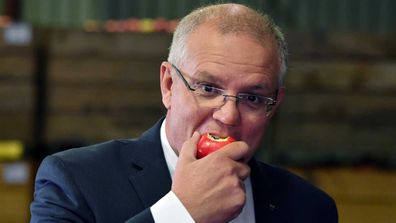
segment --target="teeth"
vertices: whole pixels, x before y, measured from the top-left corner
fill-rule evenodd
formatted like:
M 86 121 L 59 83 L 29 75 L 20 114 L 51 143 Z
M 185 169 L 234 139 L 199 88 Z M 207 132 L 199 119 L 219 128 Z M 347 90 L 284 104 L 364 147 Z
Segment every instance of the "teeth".
M 210 133 L 210 136 L 214 139 L 221 139 L 221 137 Z
M 209 138 L 214 139 L 212 140 L 220 141 L 225 140 L 229 137 L 223 137 L 210 133 L 208 133 Z

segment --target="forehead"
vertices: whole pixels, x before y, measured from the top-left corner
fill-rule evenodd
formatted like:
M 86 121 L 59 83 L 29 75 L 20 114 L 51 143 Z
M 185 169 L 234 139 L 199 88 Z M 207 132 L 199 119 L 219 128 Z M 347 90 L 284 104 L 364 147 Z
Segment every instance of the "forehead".
M 202 25 L 190 35 L 187 41 L 187 57 L 182 65 L 187 68 L 194 75 L 203 75 L 209 78 L 231 80 L 247 82 L 263 82 L 270 85 L 276 84 L 280 66 L 278 50 L 275 41 L 269 39 L 264 46 L 254 39 L 247 35 L 242 33 L 237 33 L 221 34 L 217 32 L 215 26 L 207 25 Z

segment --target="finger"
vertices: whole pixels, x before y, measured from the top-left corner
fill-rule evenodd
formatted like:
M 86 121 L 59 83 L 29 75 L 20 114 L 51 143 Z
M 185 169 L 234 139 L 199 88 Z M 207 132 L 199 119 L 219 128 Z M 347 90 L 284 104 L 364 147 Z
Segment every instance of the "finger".
M 197 143 L 198 143 L 200 135 L 198 132 L 194 132 L 191 138 L 188 139 L 184 142 L 179 155 L 179 160 L 188 160 L 192 161 L 196 160 Z
M 244 180 L 250 175 L 250 171 L 251 171 L 249 166 L 247 164 L 243 163 L 237 162 L 237 169 L 236 173 L 239 179 Z
M 239 141 L 228 144 L 222 148 L 214 152 L 219 153 L 221 153 L 227 157 L 235 161 L 247 160 L 246 159 L 246 157 L 248 153 L 249 149 L 248 145 L 245 142 Z

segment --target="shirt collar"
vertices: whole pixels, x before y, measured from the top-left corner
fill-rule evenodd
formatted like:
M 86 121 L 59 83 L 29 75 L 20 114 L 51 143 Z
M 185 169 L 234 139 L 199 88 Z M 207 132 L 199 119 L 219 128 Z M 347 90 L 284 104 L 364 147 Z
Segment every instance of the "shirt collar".
M 174 172 L 176 167 L 176 165 L 178 158 L 176 154 L 171 147 L 167 138 L 165 128 L 166 123 L 166 119 L 164 119 L 160 129 L 160 135 L 161 143 L 163 150 L 165 158 L 171 177 L 173 177 Z

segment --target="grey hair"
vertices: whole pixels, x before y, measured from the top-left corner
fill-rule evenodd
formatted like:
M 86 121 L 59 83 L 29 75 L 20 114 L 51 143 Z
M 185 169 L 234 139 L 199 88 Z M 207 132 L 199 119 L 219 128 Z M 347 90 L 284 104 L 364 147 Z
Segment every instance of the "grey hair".
M 280 29 L 268 15 L 259 12 L 253 9 L 243 5 L 231 3 L 219 4 L 211 5 L 199 8 L 193 11 L 182 19 L 179 23 L 174 33 L 172 42 L 168 58 L 168 61 L 178 66 L 182 64 L 183 60 L 188 56 L 187 47 L 186 46 L 189 35 L 195 31 L 200 25 L 208 21 L 213 22 L 216 26 L 217 30 L 222 34 L 244 33 L 250 36 L 264 46 L 268 40 L 268 37 L 273 38 L 277 44 L 278 48 L 279 58 L 280 63 L 279 86 L 283 86 L 284 78 L 287 72 L 288 58 L 288 51 L 286 42 L 283 34 Z

